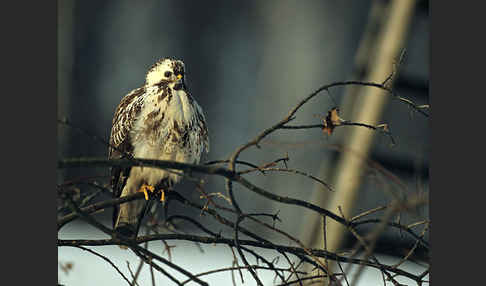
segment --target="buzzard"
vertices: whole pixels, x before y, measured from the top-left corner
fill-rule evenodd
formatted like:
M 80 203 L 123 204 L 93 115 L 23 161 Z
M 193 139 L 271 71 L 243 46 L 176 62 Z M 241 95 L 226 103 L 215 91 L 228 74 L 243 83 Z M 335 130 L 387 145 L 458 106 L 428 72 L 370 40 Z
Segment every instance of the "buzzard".
M 152 65 L 147 72 L 144 86 L 133 90 L 122 99 L 116 110 L 113 118 L 110 138 L 109 159 L 128 158 L 137 158 L 167 160 L 196 164 L 200 161 L 201 153 L 209 151 L 209 141 L 205 118 L 202 110 L 196 101 L 188 92 L 185 85 L 185 67 L 182 61 L 169 58 L 164 58 Z M 182 177 L 180 171 L 145 167 L 134 167 L 128 168 L 112 167 L 111 172 L 111 181 L 114 197 L 122 197 L 138 192 L 144 192 L 146 201 L 150 200 L 147 192 L 160 192 L 161 201 L 165 200 L 165 191 L 169 191 Z M 113 225 L 115 230 L 126 236 L 136 235 L 138 222 L 143 216 L 142 211 L 145 201 L 135 200 L 115 207 L 113 215 Z

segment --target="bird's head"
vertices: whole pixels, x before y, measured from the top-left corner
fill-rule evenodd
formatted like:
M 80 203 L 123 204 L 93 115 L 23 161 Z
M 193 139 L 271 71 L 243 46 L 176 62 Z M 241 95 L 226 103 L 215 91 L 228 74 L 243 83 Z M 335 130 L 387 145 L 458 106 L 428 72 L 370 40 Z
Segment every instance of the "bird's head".
M 158 85 L 167 84 L 177 90 L 180 89 L 185 89 L 185 76 L 184 72 L 185 68 L 183 61 L 167 58 L 165 58 L 158 61 L 153 65 L 149 69 L 146 76 L 146 83 L 145 83 L 147 87 Z

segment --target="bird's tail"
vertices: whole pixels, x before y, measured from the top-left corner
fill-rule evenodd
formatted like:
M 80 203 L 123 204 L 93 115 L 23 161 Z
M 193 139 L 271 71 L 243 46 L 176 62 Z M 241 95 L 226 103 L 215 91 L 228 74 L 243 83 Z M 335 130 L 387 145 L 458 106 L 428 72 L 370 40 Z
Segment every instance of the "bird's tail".
M 144 201 L 138 201 L 128 202 L 120 205 L 118 215 L 114 225 L 114 230 L 118 233 L 125 237 L 133 239 L 136 238 L 143 218 L 149 210 L 151 205 L 152 200 Z M 126 249 L 127 247 L 123 245 L 119 248 Z

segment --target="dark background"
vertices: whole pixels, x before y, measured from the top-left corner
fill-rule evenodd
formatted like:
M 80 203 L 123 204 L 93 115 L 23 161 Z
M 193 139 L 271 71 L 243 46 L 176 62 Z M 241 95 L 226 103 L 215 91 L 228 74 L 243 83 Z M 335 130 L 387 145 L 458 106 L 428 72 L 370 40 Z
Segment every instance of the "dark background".
M 205 2 L 148 1 L 144 2 L 116 1 L 61 1 L 58 6 L 58 118 L 64 117 L 93 134 L 108 139 L 114 110 L 123 96 L 131 90 L 142 85 L 147 68 L 160 58 L 169 56 L 181 59 L 186 63 L 189 90 L 204 109 L 210 134 L 211 151 L 202 161 L 227 158 L 235 148 L 254 137 L 257 133 L 281 119 L 301 99 L 320 86 L 328 83 L 356 78 L 367 71 L 355 65 L 355 56 L 367 22 L 372 1 L 307 1 L 305 6 L 296 1 L 280 5 L 275 1 L 215 1 L 209 5 Z M 428 191 L 429 133 L 429 122 L 418 114 L 410 115 L 410 110 L 396 101 L 391 100 L 381 121 L 389 124 L 398 144 L 391 149 L 386 137 L 377 135 L 370 157 L 406 182 L 411 192 Z M 339 143 L 339 129 L 330 139 L 317 130 L 275 133 L 261 150 L 256 149 L 244 154 L 241 158 L 253 162 L 268 162 L 289 153 L 291 166 L 326 180 L 330 179 L 331 173 L 319 173 L 324 168 L 331 169 L 340 154 L 328 146 Z M 429 24 L 428 1 L 418 1 L 405 47 L 407 53 L 395 85 L 395 91 L 419 104 L 429 104 Z M 58 126 L 58 157 L 107 156 L 107 147 L 81 133 L 63 126 Z M 275 175 L 261 176 L 256 174 L 248 177 L 256 184 L 278 194 L 309 200 L 315 183 L 303 177 Z M 243 193 L 237 197 L 244 211 L 280 210 L 286 231 L 296 235 L 301 232 L 301 211 L 278 205 L 252 194 Z M 361 187 L 357 213 L 389 202 L 389 198 L 379 189 L 375 175 L 369 174 Z M 315 115 L 324 115 L 334 104 L 328 96 L 323 96 L 299 112 L 296 123 L 315 124 L 318 120 Z M 395 232 L 390 232 L 379 242 L 377 251 L 397 255 L 412 244 Z M 78 169 L 58 172 L 58 182 L 85 176 L 108 176 L 108 170 Z M 210 177 L 206 190 L 212 192 L 224 192 L 224 180 Z M 190 183 L 182 183 L 176 190 L 197 201 L 199 196 Z M 339 106 L 342 101 L 344 89 L 335 89 L 331 94 Z M 428 208 L 424 207 L 418 214 L 421 218 L 428 219 Z M 186 208 L 176 207 L 171 211 L 186 213 Z M 197 212 L 188 213 L 197 218 Z M 219 227 L 208 220 L 210 226 Z

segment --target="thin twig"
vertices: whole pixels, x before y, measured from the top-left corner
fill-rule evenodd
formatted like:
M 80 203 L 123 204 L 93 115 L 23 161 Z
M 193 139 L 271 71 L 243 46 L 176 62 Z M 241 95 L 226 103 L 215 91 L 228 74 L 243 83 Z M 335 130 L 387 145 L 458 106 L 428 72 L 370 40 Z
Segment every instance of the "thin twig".
M 419 240 L 416 240 L 413 246 L 405 256 L 399 262 L 392 266 L 396 268 L 405 262 L 413 253 L 417 247 L 419 243 Z M 423 237 L 427 231 L 429 226 L 427 223 L 423 230 L 420 236 L 421 237 Z
M 127 278 L 112 261 L 105 256 L 102 255 L 88 248 L 86 248 L 82 246 L 75 246 L 78 248 L 91 253 L 101 258 L 110 264 L 122 277 L 130 286 L 133 285 Z
M 195 276 L 199 277 L 216 273 L 221 272 L 238 270 L 239 271 L 249 268 L 245 266 L 237 266 L 235 267 L 229 267 L 212 270 L 205 272 L 200 273 L 195 275 Z M 274 270 L 290 272 L 293 271 L 289 268 L 290 269 L 284 268 L 277 268 L 273 269 L 269 267 L 262 266 L 256 265 L 250 265 L 251 268 L 255 269 Z M 183 285 L 191 281 L 190 279 L 183 281 L 182 284 Z M 301 274 L 307 274 L 306 272 L 300 271 L 298 272 Z
M 326 188 L 331 191 L 335 191 L 330 187 L 330 185 L 318 178 L 314 176 L 304 172 L 298 170 L 282 168 L 276 168 L 266 167 L 264 168 L 258 168 L 257 170 L 262 171 L 266 171 L 283 172 L 292 173 L 300 175 L 305 176 L 321 184 Z M 247 170 L 238 172 L 239 175 L 245 174 L 250 172 L 255 171 L 255 169 L 249 169 L 251 170 Z
M 131 285 L 139 286 L 137 282 L 136 281 L 136 277 L 132 270 L 131 270 L 129 261 L 126 261 L 127 267 L 130 274 L 132 278 L 132 282 L 130 282 L 130 286 Z

